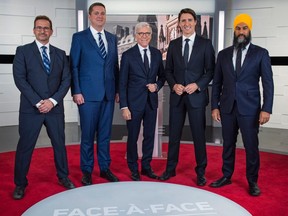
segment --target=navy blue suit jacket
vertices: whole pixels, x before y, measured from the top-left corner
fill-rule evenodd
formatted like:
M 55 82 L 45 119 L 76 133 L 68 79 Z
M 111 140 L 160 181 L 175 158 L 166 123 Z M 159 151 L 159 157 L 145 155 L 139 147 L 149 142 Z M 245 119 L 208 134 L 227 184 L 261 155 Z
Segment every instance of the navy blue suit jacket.
M 72 83 L 71 87 L 72 95 L 77 94 L 82 94 L 86 102 L 87 101 L 102 101 L 105 96 L 107 100 L 115 100 L 115 93 L 118 92 L 118 87 L 119 71 L 118 64 L 117 41 L 116 36 L 106 31 L 105 32 L 105 36 L 107 40 L 108 45 L 108 49 L 107 56 L 105 60 L 102 58 L 100 50 L 91 32 L 90 28 L 83 31 L 78 32 L 73 35 L 72 43 L 70 53 L 70 57 L 72 76 Z
M 219 52 L 213 82 L 211 106 L 212 110 L 220 108 L 221 112 L 226 113 L 231 113 L 235 101 L 237 101 L 237 107 L 240 114 L 245 115 L 258 115 L 261 110 L 272 114 L 273 96 L 274 92 L 273 77 L 269 55 L 267 50 L 256 45 L 250 44 L 250 45 L 241 69 L 240 75 L 237 77 L 234 69 L 232 60 L 233 54 L 233 45 Z M 259 83 L 260 78 L 261 78 L 263 89 L 263 103 L 261 108 L 261 99 Z
M 182 96 L 177 95 L 173 90 L 173 86 L 176 84 L 181 84 L 185 86 L 191 83 L 196 83 L 201 91 L 198 90 L 192 94 L 188 95 L 189 99 L 190 105 L 195 108 L 204 107 L 208 104 L 209 100 L 208 93 L 208 85 L 212 79 L 214 71 L 215 61 L 215 56 L 214 49 L 210 40 L 204 38 L 196 35 L 191 55 L 188 64 L 186 72 L 184 60 L 182 53 L 182 36 L 170 42 L 167 55 L 165 73 L 167 81 L 171 89 L 170 100 L 170 105 L 177 106 Z
M 13 63 L 13 73 L 15 84 L 21 93 L 20 100 L 20 113 L 39 113 L 38 109 L 35 105 L 39 102 L 44 99 L 52 98 L 59 103 L 49 112 L 51 113 L 64 113 L 63 99 L 67 93 L 71 82 L 71 76 L 68 62 L 65 51 L 50 45 L 50 55 L 51 69 L 50 76 L 46 73 L 40 52 L 35 41 L 31 43 L 17 48 L 15 57 Z
M 149 46 L 151 57 L 150 70 L 148 75 L 144 67 L 143 61 L 137 44 L 135 46 L 124 52 L 121 59 L 120 76 L 119 92 L 120 98 L 120 108 L 127 107 L 130 109 L 140 111 L 145 109 L 145 105 L 149 96 L 151 104 L 153 109 L 158 109 L 158 95 L 156 91 L 152 93 L 148 91 L 146 85 L 150 83 L 156 83 L 158 87 L 158 91 L 163 86 L 165 81 L 164 70 L 162 59 L 162 56 L 159 50 L 153 47 Z

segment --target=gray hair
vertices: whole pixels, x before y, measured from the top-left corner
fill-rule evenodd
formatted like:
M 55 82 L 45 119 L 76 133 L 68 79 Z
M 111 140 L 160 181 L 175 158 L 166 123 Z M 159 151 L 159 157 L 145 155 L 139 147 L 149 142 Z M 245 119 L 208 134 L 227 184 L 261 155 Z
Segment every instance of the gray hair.
M 137 34 L 139 29 L 144 27 L 148 27 L 150 31 L 150 33 L 152 33 L 152 29 L 149 23 L 145 22 L 140 22 L 136 24 L 135 29 L 135 36 Z

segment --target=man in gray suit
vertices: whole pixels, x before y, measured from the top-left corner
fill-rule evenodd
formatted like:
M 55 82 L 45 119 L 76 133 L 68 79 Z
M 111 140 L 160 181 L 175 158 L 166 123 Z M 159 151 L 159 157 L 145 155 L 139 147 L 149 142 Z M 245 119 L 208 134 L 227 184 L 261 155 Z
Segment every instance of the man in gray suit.
M 59 49 L 49 44 L 49 39 L 53 32 L 51 20 L 46 16 L 37 16 L 34 21 L 34 27 L 33 32 L 36 38 L 34 42 L 17 48 L 16 54 L 13 63 L 13 74 L 15 83 L 21 94 L 20 99 L 19 122 L 19 132 L 20 138 L 17 147 L 15 160 L 14 181 L 16 187 L 13 194 L 13 199 L 22 199 L 28 184 L 27 176 L 33 151 L 42 126 L 45 125 L 54 150 L 54 158 L 57 174 L 59 184 L 68 189 L 76 188 L 68 177 L 67 155 L 65 145 L 64 122 L 64 111 L 63 100 L 70 86 L 71 77 L 65 51 Z

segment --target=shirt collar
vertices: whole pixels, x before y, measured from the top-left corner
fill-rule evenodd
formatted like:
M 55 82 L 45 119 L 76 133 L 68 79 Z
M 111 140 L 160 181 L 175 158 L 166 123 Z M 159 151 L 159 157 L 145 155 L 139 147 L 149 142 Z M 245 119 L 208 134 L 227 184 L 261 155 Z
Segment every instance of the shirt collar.
M 99 32 L 100 31 L 98 31 L 91 26 L 90 25 L 90 29 L 93 35 L 97 35 Z M 104 30 L 103 28 L 100 32 L 102 35 L 104 35 Z
M 191 39 L 189 40 L 193 42 L 195 40 L 196 32 L 194 32 L 190 37 L 186 37 L 183 35 L 182 39 L 183 41 L 181 42 L 185 42 L 185 39 L 188 39 L 186 38 Z
M 144 49 L 148 49 L 146 50 L 149 51 L 149 46 L 148 46 L 145 48 L 138 44 L 137 44 L 140 51 L 140 52 L 144 52 Z
M 47 51 L 49 51 L 50 44 L 48 41 L 48 43 L 44 45 L 37 40 L 35 40 L 37 46 L 39 50 L 40 50 L 42 46 L 43 46 L 47 47 Z

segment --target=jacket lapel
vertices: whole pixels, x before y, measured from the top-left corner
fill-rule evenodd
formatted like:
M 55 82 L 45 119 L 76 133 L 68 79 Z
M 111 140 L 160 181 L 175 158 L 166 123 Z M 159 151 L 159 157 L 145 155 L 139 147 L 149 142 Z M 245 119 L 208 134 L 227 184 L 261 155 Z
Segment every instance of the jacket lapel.
M 133 48 L 134 54 L 135 52 L 135 57 L 136 61 L 139 65 L 142 70 L 142 71 L 146 76 L 147 74 L 147 73 L 145 69 L 141 54 L 139 50 L 137 43 Z
M 37 59 L 42 67 L 43 71 L 42 69 L 43 73 L 45 73 L 47 75 L 44 65 L 41 54 L 35 41 L 34 41 L 32 45 L 32 50 Z

